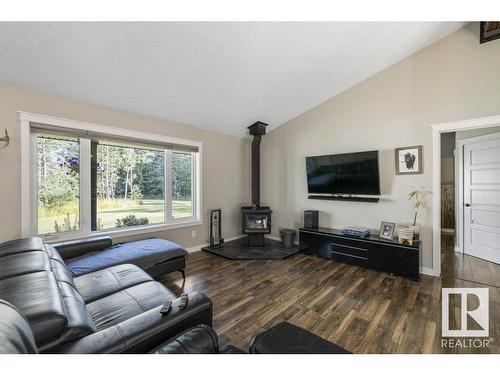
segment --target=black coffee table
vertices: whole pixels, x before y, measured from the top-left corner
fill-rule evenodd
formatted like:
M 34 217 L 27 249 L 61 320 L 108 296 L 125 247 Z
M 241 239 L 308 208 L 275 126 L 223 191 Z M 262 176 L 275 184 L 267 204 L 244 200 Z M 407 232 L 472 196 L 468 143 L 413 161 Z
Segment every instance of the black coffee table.
M 250 353 L 261 354 L 351 354 L 351 352 L 308 331 L 286 322 L 282 322 L 254 337 L 250 346 Z

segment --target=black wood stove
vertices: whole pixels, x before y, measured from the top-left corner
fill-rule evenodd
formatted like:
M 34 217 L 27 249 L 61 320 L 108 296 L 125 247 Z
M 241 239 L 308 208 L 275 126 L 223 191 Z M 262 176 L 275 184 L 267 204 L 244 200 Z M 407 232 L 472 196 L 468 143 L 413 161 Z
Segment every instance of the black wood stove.
M 253 137 L 252 146 L 252 202 L 251 206 L 241 207 L 242 219 L 242 233 L 248 235 L 248 246 L 265 246 L 264 235 L 271 233 L 271 209 L 267 206 L 260 206 L 260 147 L 261 137 L 266 134 L 266 124 L 262 122 L 257 122 L 248 127 L 250 133 Z

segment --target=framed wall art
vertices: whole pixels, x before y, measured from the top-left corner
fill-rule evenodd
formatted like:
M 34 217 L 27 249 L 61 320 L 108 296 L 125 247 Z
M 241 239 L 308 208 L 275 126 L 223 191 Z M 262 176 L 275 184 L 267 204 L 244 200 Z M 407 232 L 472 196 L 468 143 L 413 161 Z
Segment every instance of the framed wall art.
M 396 175 L 414 174 L 423 174 L 422 151 L 422 145 L 417 146 L 413 146 L 397 148 L 395 149 Z

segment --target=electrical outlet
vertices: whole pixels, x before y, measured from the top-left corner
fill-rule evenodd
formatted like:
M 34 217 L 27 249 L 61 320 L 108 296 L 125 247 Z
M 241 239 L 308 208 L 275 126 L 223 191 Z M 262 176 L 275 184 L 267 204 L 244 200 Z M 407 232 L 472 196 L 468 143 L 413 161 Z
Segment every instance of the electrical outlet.
M 196 236 L 196 232 L 194 229 L 192 232 L 192 238 L 195 238 Z

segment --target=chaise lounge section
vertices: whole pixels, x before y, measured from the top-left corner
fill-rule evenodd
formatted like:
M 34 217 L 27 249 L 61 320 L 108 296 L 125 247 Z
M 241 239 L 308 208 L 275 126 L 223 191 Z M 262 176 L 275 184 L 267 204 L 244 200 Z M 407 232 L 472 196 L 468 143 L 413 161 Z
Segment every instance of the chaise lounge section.
M 147 272 L 151 277 L 156 278 L 162 275 L 177 271 L 181 272 L 184 279 L 187 254 L 186 250 L 176 243 L 160 238 L 153 238 L 116 244 L 114 246 L 111 238 L 107 236 L 57 243 L 52 245 L 59 253 L 74 277 L 83 275 L 110 267 L 122 264 L 133 264 Z

